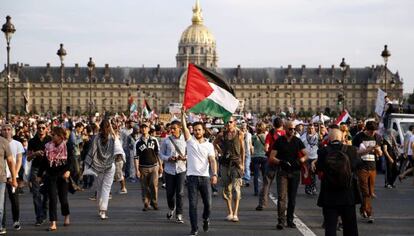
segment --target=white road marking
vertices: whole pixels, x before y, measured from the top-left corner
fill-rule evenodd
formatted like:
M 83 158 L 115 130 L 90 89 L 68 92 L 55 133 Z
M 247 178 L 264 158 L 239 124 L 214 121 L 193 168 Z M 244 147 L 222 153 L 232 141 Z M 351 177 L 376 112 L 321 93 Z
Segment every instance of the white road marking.
M 316 236 L 316 234 L 307 226 L 295 215 L 294 216 L 294 223 L 296 224 L 297 228 L 302 234 L 302 235 L 307 236 Z M 271 199 L 277 206 L 278 202 L 277 198 L 274 197 L 272 193 L 269 193 L 270 200 Z

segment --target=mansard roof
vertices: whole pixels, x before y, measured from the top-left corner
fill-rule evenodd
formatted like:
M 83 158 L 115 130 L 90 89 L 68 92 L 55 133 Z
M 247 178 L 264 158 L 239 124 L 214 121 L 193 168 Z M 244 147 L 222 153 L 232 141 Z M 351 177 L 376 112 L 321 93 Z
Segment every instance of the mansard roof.
M 299 83 L 313 84 L 332 83 L 343 78 L 343 72 L 338 68 L 331 67 L 327 68 L 318 67 L 316 68 L 307 68 L 304 66 L 298 68 L 294 68 L 290 66 L 277 68 L 272 67 L 256 68 L 244 68 L 239 66 L 235 68 L 216 68 L 217 72 L 223 74 L 231 84 L 270 84 Z M 178 84 L 180 79 L 185 72 L 185 68 L 147 67 L 110 67 L 107 65 L 104 67 L 96 67 L 93 73 L 93 83 L 136 84 Z M 18 74 L 21 82 L 41 83 L 44 82 L 60 82 L 60 67 L 44 66 L 24 66 L 13 64 L 12 71 Z M 363 68 L 348 68 L 345 73 L 348 83 L 366 84 L 367 83 L 377 83 L 384 75 L 384 66 L 372 66 Z M 65 67 L 64 74 L 65 82 L 80 83 L 84 83 L 89 82 L 88 75 L 88 68 L 75 66 L 73 67 Z M 398 83 L 403 82 L 398 73 L 393 73 L 387 69 L 387 77 L 390 82 L 392 78 Z

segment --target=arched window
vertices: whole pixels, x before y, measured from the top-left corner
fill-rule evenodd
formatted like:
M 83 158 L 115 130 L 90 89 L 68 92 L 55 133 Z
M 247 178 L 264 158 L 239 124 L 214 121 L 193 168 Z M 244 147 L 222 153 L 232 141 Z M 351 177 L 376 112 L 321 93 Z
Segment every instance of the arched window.
M 201 47 L 201 54 L 204 54 L 204 49 L 205 48 Z

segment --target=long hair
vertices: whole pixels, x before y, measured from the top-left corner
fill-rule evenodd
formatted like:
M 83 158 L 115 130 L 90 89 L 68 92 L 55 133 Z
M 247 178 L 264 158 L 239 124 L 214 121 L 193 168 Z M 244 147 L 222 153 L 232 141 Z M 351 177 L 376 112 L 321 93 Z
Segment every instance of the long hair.
M 105 143 L 108 141 L 110 133 L 110 129 L 111 125 L 110 121 L 108 119 L 104 119 L 100 124 L 99 135 L 104 144 Z

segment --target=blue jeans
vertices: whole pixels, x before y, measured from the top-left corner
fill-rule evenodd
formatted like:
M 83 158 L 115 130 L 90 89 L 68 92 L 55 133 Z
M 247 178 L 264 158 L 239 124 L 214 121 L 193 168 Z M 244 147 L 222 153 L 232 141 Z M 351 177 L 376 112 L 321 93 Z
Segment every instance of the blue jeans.
M 261 171 L 262 177 L 264 182 L 265 175 L 267 166 L 267 158 L 265 157 L 253 157 L 253 161 L 254 177 L 254 193 L 257 195 L 259 191 L 259 186 L 258 182 L 259 176 L 259 171 Z
M 204 206 L 203 215 L 203 220 L 209 220 L 211 212 L 211 205 L 212 201 L 211 192 L 210 177 L 196 176 L 187 176 L 188 197 L 189 201 L 189 212 L 191 227 L 191 231 L 198 231 L 197 216 L 198 193 L 200 193 Z
M 48 196 L 46 188 L 46 186 L 42 184 L 42 187 L 36 180 L 37 175 L 39 170 L 38 168 L 33 168 L 32 166 L 30 180 L 32 186 L 33 202 L 35 211 L 36 219 L 36 221 L 42 221 L 46 219 L 47 215 Z M 46 179 L 43 179 L 43 182 L 46 182 Z
M 6 183 L 4 182 L 2 183 L 0 183 L 0 222 L 4 221 L 3 220 L 3 216 L 5 199 L 5 195 Z M 0 228 L 2 228 L 1 226 Z
M 250 165 L 251 163 L 251 155 L 249 154 L 250 155 L 245 155 L 245 159 L 244 172 L 243 180 L 248 181 L 246 182 L 250 181 L 251 177 Z

